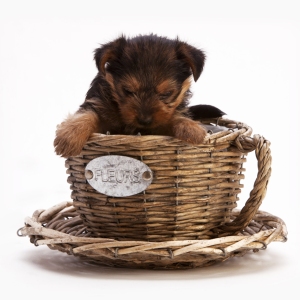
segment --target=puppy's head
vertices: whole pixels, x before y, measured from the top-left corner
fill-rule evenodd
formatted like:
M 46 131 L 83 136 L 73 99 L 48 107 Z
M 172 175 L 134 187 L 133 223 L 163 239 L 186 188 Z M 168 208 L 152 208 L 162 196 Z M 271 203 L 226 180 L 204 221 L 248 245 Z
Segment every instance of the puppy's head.
M 118 104 L 121 116 L 125 124 L 134 128 L 154 128 L 168 123 L 178 108 L 181 107 L 186 100 L 186 96 L 189 90 L 192 76 L 196 82 L 204 68 L 205 56 L 203 52 L 186 43 L 178 40 L 172 40 L 154 35 L 148 35 L 127 39 L 123 36 L 114 41 L 104 45 L 95 51 L 95 60 L 99 71 L 106 79 L 109 83 L 113 91 L 114 99 Z

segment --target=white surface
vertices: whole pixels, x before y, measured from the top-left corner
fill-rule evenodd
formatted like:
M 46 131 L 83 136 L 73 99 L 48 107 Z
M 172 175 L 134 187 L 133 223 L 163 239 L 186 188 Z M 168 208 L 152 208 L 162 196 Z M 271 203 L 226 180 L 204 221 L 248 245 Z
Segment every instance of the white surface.
M 73 299 L 92 298 L 96 296 L 109 299 L 199 299 L 205 297 L 212 299 L 282 299 L 289 294 L 289 299 L 297 299 L 299 283 L 299 156 L 299 66 L 299 10 L 295 1 L 159 1 L 54 1 L 8 1 L 0 0 L 0 60 L 1 200 L 1 294 L 13 299 L 17 296 L 23 299 L 63 299 L 67 297 Z M 207 61 L 203 74 L 193 88 L 194 94 L 192 104 L 201 103 L 215 105 L 227 113 L 229 118 L 247 123 L 258 133 L 270 140 L 273 158 L 273 171 L 266 197 L 260 209 L 281 217 L 286 223 L 289 233 L 287 243 L 271 243 L 266 251 L 235 258 L 216 266 L 185 271 L 156 271 L 122 270 L 88 266 L 74 258 L 42 246 L 37 248 L 30 244 L 28 238 L 19 238 L 16 234 L 17 229 L 23 225 L 23 219 L 39 208 L 48 208 L 57 203 L 71 198 L 63 159 L 55 156 L 52 145 L 56 126 L 70 112 L 74 112 L 83 101 L 90 82 L 97 73 L 93 60 L 93 50 L 100 44 L 115 38 L 121 33 L 131 36 L 151 32 L 172 38 L 176 36 L 206 51 Z M 246 177 L 239 207 L 243 206 L 255 179 L 256 165 L 254 154 L 250 154 L 246 166 Z M 292 288 L 296 288 L 296 294 L 290 294 Z

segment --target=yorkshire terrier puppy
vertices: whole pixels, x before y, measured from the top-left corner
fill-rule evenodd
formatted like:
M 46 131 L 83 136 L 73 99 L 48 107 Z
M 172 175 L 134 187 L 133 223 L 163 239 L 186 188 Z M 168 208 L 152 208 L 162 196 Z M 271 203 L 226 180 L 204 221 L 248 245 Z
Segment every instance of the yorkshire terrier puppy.
M 58 126 L 54 143 L 56 153 L 64 157 L 79 155 L 85 143 L 93 133 L 127 134 L 134 135 L 140 133 L 144 135 L 169 135 L 192 144 L 199 144 L 203 142 L 207 131 L 189 115 L 188 101 L 190 97 L 190 87 L 192 78 L 197 81 L 202 72 L 205 61 L 205 54 L 199 49 L 177 39 L 174 40 L 154 35 L 127 38 L 123 36 L 96 49 L 94 57 L 99 72 L 92 82 L 84 102 L 76 113 L 70 116 Z

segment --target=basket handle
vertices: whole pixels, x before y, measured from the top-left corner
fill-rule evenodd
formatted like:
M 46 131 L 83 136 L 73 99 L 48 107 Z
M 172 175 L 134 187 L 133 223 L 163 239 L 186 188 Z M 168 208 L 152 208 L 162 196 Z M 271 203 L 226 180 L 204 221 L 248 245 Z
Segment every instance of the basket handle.
M 271 173 L 271 164 L 272 160 L 270 148 L 270 142 L 263 137 L 259 135 L 254 135 L 254 138 L 241 135 L 235 140 L 237 148 L 242 152 L 247 152 L 251 151 L 255 149 L 255 153 L 258 163 L 258 170 L 257 177 L 254 183 L 254 186 L 250 194 L 249 198 L 246 202 L 239 215 L 231 222 L 225 224 L 217 228 L 218 234 L 220 236 L 225 236 L 229 234 L 234 234 L 244 229 L 251 221 L 258 210 L 266 194 L 267 187 Z

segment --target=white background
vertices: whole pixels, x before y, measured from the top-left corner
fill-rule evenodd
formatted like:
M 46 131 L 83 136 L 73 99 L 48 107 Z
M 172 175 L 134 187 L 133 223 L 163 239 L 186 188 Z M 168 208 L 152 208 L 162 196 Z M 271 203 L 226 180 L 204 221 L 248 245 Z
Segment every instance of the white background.
M 1 253 L 0 258 L 1 294 L 12 299 L 17 295 L 24 299 L 62 299 L 66 297 L 73 299 L 92 298 L 98 295 L 100 299 L 199 299 L 205 297 L 212 299 L 282 299 L 295 287 L 297 292 L 288 299 L 297 299 L 299 283 L 299 184 L 299 128 L 300 30 L 298 1 L 230 1 L 129 1 L 53 1 L 0 1 L 0 101 L 1 223 Z M 31 215 L 37 208 L 48 208 L 62 201 L 71 200 L 63 159 L 55 155 L 52 143 L 56 127 L 69 113 L 75 112 L 84 99 L 90 83 L 96 73 L 92 50 L 124 33 L 129 37 L 138 34 L 147 34 L 151 32 L 172 38 L 177 37 L 204 50 L 207 55 L 207 61 L 203 74 L 192 89 L 194 93 L 192 104 L 198 103 L 215 105 L 227 113 L 229 118 L 244 122 L 252 127 L 254 132 L 262 135 L 270 140 L 273 159 L 272 174 L 267 193 L 261 209 L 280 217 L 286 222 L 289 233 L 287 243 L 271 243 L 267 250 L 233 259 L 215 266 L 184 271 L 151 271 L 114 269 L 87 266 L 74 257 L 49 249 L 45 246 L 35 247 L 29 243 L 29 238 L 18 238 L 15 231 L 23 225 L 25 217 Z M 243 206 L 255 179 L 256 160 L 252 152 L 248 158 L 246 176 L 239 206 Z

